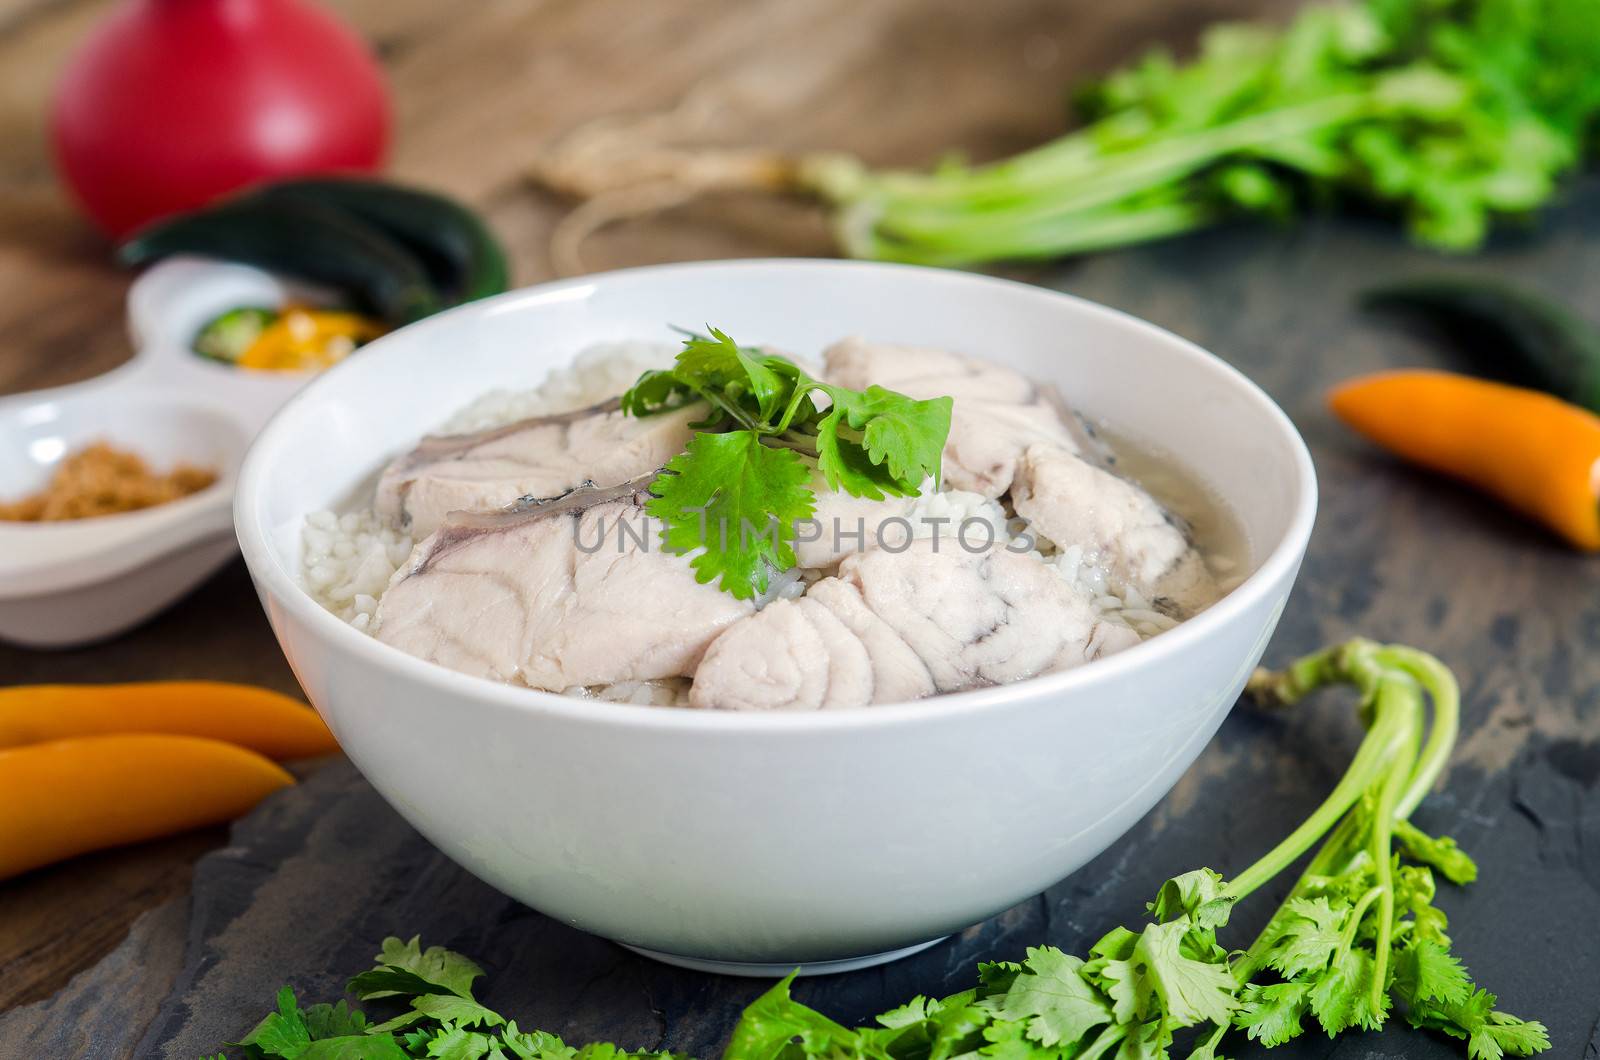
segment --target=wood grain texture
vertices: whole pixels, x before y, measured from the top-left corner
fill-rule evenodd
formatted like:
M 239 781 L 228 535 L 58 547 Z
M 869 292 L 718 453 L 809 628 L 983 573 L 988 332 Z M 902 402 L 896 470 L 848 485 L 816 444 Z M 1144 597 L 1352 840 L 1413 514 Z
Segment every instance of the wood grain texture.
M 1028 274 L 1030 279 L 1132 311 L 1196 340 L 1251 374 L 1285 407 L 1313 445 L 1324 504 L 1303 576 L 1269 656 L 1274 661 L 1354 633 L 1423 645 L 1459 668 L 1465 695 L 1464 737 L 1445 792 L 1424 806 L 1419 823 L 1455 835 L 1481 859 L 1481 882 L 1443 896 L 1460 952 L 1510 1009 L 1550 1021 L 1560 1056 L 1600 1056 L 1600 600 L 1596 566 L 1460 489 L 1398 467 L 1341 431 L 1321 407 L 1324 386 L 1360 370 L 1440 361 L 1427 337 L 1357 315 L 1351 301 L 1361 284 L 1443 268 L 1513 276 L 1585 307 L 1600 298 L 1600 185 L 1586 181 L 1538 228 L 1457 263 L 1409 249 L 1380 221 L 1328 218 L 1285 231 L 1243 226 Z M 395 172 L 469 198 L 507 239 L 521 283 L 547 276 L 543 244 L 562 204 L 526 189 L 519 174 L 543 144 L 598 114 L 659 112 L 693 89 L 723 101 L 713 141 L 854 150 L 879 163 L 916 165 L 955 147 L 982 158 L 1046 137 L 1066 123 L 1063 88 L 1156 40 L 1184 42 L 1199 25 L 1228 13 L 1288 10 L 1272 0 L 1127 0 L 1111 7 L 1080 0 L 693 0 L 489 0 L 462 8 L 409 0 L 347 0 L 337 5 L 373 38 L 395 80 L 400 120 Z M 330 994 L 390 933 L 423 936 L 483 957 L 491 976 L 488 1000 L 524 1022 L 569 1034 L 712 1054 L 758 985 L 667 970 L 553 923 L 481 886 L 423 844 L 346 766 L 334 766 L 267 804 L 195 870 L 193 903 L 161 904 L 118 949 L 51 998 L 0 1015 L 0 1055 L 195 1057 L 249 1027 L 285 975 L 309 994 Z M 1280 720 L 1239 710 L 1166 801 L 1095 863 L 1043 895 L 920 956 L 885 969 L 805 983 L 800 996 L 849 1022 L 915 994 L 963 989 L 978 958 L 1014 957 L 1040 940 L 1081 949 L 1110 922 L 1132 919 L 1164 875 L 1203 863 L 1235 870 L 1308 809 L 1344 763 L 1359 731 L 1343 702 L 1328 696 Z M 42 145 L 42 106 L 68 45 L 106 4 L 103 0 L 0 0 L 0 393 L 87 377 L 127 356 L 120 318 L 125 281 L 54 189 Z M 201 836 L 161 849 L 123 851 L 0 887 L 0 1009 L 62 987 L 142 911 L 180 889 Z M 237 564 L 181 605 L 127 638 L 77 652 L 42 654 L 0 648 L 0 681 L 213 677 L 295 688 Z M 694 257 L 827 252 L 823 220 L 807 207 L 738 196 L 603 233 L 588 250 L 594 268 Z M 1459 1056 L 1456 1047 L 1398 1030 L 1330 1042 L 1314 1037 L 1278 1056 Z M 92 909 L 88 924 L 60 912 Z

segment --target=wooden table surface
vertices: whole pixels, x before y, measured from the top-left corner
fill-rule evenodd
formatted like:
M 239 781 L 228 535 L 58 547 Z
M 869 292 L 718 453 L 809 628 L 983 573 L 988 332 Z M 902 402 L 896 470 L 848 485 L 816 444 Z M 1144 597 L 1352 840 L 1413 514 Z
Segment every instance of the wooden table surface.
M 554 138 L 599 115 L 661 111 L 693 89 L 719 101 L 718 142 L 852 150 L 877 163 L 920 164 L 958 148 L 979 159 L 1039 141 L 1066 125 L 1065 88 L 1161 40 L 1182 46 L 1201 24 L 1236 13 L 1284 14 L 1294 5 L 1263 0 L 1129 0 L 1110 6 L 1074 0 L 704 0 L 642 4 L 618 0 L 485 0 L 465 7 L 419 0 L 341 0 L 335 5 L 373 39 L 394 81 L 399 117 L 393 174 L 445 190 L 477 205 L 508 244 L 519 284 L 547 278 L 546 238 L 563 205 L 525 186 L 525 167 Z M 1323 380 L 1429 353 L 1416 341 L 1354 330 L 1347 294 L 1371 272 L 1424 270 L 1437 264 L 1376 223 L 1324 219 L 1293 233 L 1237 229 L 1035 273 L 1033 279 L 1130 308 L 1214 348 L 1255 375 L 1308 432 L 1324 476 L 1325 506 L 1319 536 L 1273 657 L 1353 632 L 1429 645 L 1465 667 L 1469 725 L 1461 758 L 1482 781 L 1454 803 L 1459 828 L 1520 812 L 1546 843 L 1516 849 L 1598 886 L 1600 684 L 1593 568 L 1458 491 L 1398 470 L 1351 444 L 1320 415 L 1315 387 Z M 0 394 L 90 378 L 128 356 L 121 317 L 127 278 L 108 265 L 106 246 L 77 219 L 55 186 L 42 140 L 47 93 L 71 44 L 110 4 L 96 0 L 0 0 Z M 140 923 L 139 959 L 183 961 L 184 918 L 169 900 L 186 892 L 194 859 L 227 839 L 222 829 L 78 860 L 0 886 L 0 1010 L 46 999 L 113 950 L 141 911 L 166 910 Z M 115 642 L 49 654 L 0 646 L 0 683 L 192 677 L 248 681 L 298 692 L 238 562 L 167 613 Z M 829 252 L 823 219 L 809 207 L 739 196 L 602 233 L 587 252 L 591 268 L 689 258 Z M 1600 190 L 1584 184 L 1538 235 L 1499 247 L 1471 267 L 1528 274 L 1575 298 L 1600 296 L 1600 278 L 1589 264 L 1600 246 Z M 1273 746 L 1262 732 L 1234 723 L 1157 815 L 1196 814 L 1197 793 L 1231 767 L 1262 766 Z M 1528 765 L 1558 791 L 1516 796 L 1509 772 Z M 1570 881 L 1524 866 L 1509 874 L 1517 887 L 1564 889 Z M 722 1031 L 668 1033 L 674 1047 L 703 1046 Z M 15 1028 L 45 1025 L 50 1008 L 17 1009 Z M 1560 969 L 1600 983 L 1600 955 L 1592 965 Z M 137 1030 L 102 1055 L 131 1055 Z M 1520 941 L 1486 928 L 1481 938 L 1511 948 Z

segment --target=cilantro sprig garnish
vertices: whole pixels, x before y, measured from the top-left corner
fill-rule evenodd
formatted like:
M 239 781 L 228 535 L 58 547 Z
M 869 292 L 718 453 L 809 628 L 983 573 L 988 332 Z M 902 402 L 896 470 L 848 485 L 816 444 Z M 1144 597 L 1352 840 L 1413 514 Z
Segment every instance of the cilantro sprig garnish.
M 878 1017 L 876 1026 L 850 1028 L 794 1000 L 787 977 L 747 1007 L 721 1060 L 1172 1060 L 1222 1060 L 1219 1048 L 1230 1033 L 1275 1048 L 1319 1026 L 1331 1038 L 1351 1030 L 1376 1030 L 1398 1014 L 1413 1026 L 1464 1040 L 1470 1060 L 1532 1055 L 1550 1048 L 1546 1028 L 1495 1009 L 1496 997 L 1475 985 L 1450 946 L 1445 916 L 1433 903 L 1436 873 L 1455 883 L 1471 882 L 1477 869 L 1452 840 L 1427 836 L 1407 820 L 1448 761 L 1457 730 L 1458 697 L 1454 678 L 1436 659 L 1411 649 L 1356 641 L 1303 658 L 1279 674 L 1259 674 L 1252 684 L 1258 697 L 1287 706 L 1323 685 L 1349 684 L 1361 692 L 1360 714 L 1369 731 L 1343 778 L 1321 806 L 1273 850 L 1230 880 L 1205 867 L 1169 879 L 1147 906 L 1148 920 L 1136 930 L 1115 926 L 1081 958 L 1052 947 L 1031 948 L 1023 961 L 979 964 L 975 987 L 939 1000 L 920 996 Z M 573 1047 L 546 1031 L 526 1031 L 475 1001 L 470 987 L 482 970 L 458 953 L 388 939 L 374 969 L 350 981 L 352 994 L 399 1010 L 377 1024 L 344 1002 L 302 1008 L 287 986 L 273 1011 L 238 1046 L 250 1060 L 401 1060 L 429 1057 L 468 1060 L 686 1060 L 602 1043 Z M 1218 942 L 1234 908 L 1321 843 L 1259 937 L 1241 952 Z
M 747 600 L 767 589 L 771 572 L 794 567 L 796 526 L 815 514 L 814 470 L 831 489 L 878 501 L 888 496 L 917 496 L 926 479 L 938 480 L 953 404 L 950 396 L 921 401 L 874 385 L 861 392 L 815 379 L 788 358 L 743 346 L 715 327 L 707 335 L 689 334 L 671 369 L 648 371 L 620 399 L 624 413 L 644 417 L 705 403 L 709 410 L 684 453 L 671 460 L 654 483 L 647 512 L 664 523 L 663 541 L 671 551 L 689 555 L 700 583 L 720 579 L 721 589 Z

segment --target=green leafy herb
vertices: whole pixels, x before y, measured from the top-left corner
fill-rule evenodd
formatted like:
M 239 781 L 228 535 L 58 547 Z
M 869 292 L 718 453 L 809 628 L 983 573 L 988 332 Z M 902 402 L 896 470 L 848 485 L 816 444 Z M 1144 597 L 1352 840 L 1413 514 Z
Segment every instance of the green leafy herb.
M 1203 32 L 1194 57 L 1180 63 L 1167 51 L 1156 51 L 1080 93 L 1083 127 L 1013 157 L 975 165 L 952 159 L 926 171 L 875 170 L 848 154 L 773 155 L 752 166 L 749 152 L 690 151 L 643 143 L 654 164 L 636 168 L 657 184 L 677 166 L 685 192 L 745 185 L 811 195 L 833 208 L 837 241 L 851 256 L 945 266 L 1053 258 L 1170 237 L 1243 215 L 1282 220 L 1335 199 L 1354 199 L 1398 216 L 1416 242 L 1452 252 L 1479 247 L 1496 219 L 1525 217 L 1557 195 L 1559 181 L 1582 163 L 1600 103 L 1600 25 L 1591 0 L 1370 0 L 1304 5 L 1289 24 L 1220 22 Z M 572 222 L 586 232 L 601 218 L 630 216 L 634 187 L 617 185 L 617 151 L 594 152 L 591 138 L 577 137 L 572 152 L 541 168 L 553 186 L 594 196 L 597 204 Z
M 950 427 L 951 399 L 916 400 L 874 385 L 862 393 L 814 379 L 787 358 L 742 346 L 717 328 L 708 328 L 709 336 L 689 335 L 671 370 L 646 372 L 622 398 L 622 409 L 630 415 L 647 416 L 704 402 L 710 410 L 684 453 L 670 461 L 655 482 L 647 511 L 664 523 L 664 542 L 671 551 L 694 555 L 692 565 L 700 582 L 713 582 L 744 600 L 767 590 L 770 573 L 793 567 L 796 525 L 813 516 L 816 499 L 810 480 L 817 471 L 832 489 L 867 498 L 917 495 L 926 479 L 939 477 L 942 452 Z
M 1438 776 L 1452 748 L 1458 711 L 1455 680 L 1435 659 L 1409 649 L 1355 641 L 1304 658 L 1280 674 L 1258 674 L 1252 685 L 1257 696 L 1286 706 L 1325 684 L 1352 684 L 1361 692 L 1360 714 L 1369 731 L 1345 776 L 1310 818 L 1262 858 L 1229 881 L 1207 868 L 1185 873 L 1164 883 L 1139 930 L 1114 927 L 1082 959 L 1051 947 L 1030 948 L 1023 963 L 981 963 L 974 988 L 939 1000 L 918 996 L 860 1028 L 849 1028 L 793 999 L 791 974 L 746 1008 L 721 1060 L 1172 1060 L 1222 1060 L 1223 1039 L 1238 1031 L 1267 1048 L 1282 1045 L 1316 1025 L 1329 1035 L 1380 1028 L 1397 1009 L 1411 1025 L 1463 1040 L 1470 1060 L 1534 1055 L 1551 1046 L 1544 1026 L 1495 1010 L 1496 998 L 1474 984 L 1443 933 L 1444 917 L 1432 904 L 1435 865 L 1470 880 L 1470 859 L 1449 840 L 1427 837 L 1406 821 Z M 546 1031 L 525 1032 L 470 998 L 478 966 L 450 951 L 389 939 L 375 968 L 350 981 L 357 995 L 406 1002 L 408 1009 L 375 1026 L 344 1004 L 301 1010 L 291 989 L 280 991 L 278 1007 L 238 1044 L 250 1060 L 394 1060 L 399 1057 L 505 1060 L 682 1060 L 669 1054 L 627 1051 L 606 1043 L 573 1048 Z M 1260 936 L 1243 951 L 1228 951 L 1217 940 L 1234 907 L 1321 842 Z

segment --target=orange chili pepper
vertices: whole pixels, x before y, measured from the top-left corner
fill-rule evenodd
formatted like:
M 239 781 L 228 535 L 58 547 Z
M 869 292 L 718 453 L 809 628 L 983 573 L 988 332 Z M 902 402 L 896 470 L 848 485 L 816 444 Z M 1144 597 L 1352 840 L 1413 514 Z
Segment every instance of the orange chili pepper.
M 194 737 L 159 734 L 130 734 L 49 741 L 0 752 L 0 879 L 94 850 L 147 840 L 230 820 L 247 812 L 268 794 L 293 783 L 292 775 L 259 754 L 227 743 Z
M 205 737 L 236 744 L 277 760 L 325 755 L 339 750 L 336 741 L 316 712 L 293 698 L 254 686 L 206 681 L 171 681 L 102 685 L 47 685 L 0 688 L 0 749 L 71 737 L 128 733 L 167 733 Z
M 1336 415 L 1362 435 L 1413 463 L 1466 481 L 1549 527 L 1578 549 L 1600 552 L 1600 416 L 1544 393 L 1446 372 L 1417 370 L 1382 373 L 1349 381 L 1330 392 L 1329 404 Z

